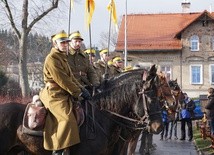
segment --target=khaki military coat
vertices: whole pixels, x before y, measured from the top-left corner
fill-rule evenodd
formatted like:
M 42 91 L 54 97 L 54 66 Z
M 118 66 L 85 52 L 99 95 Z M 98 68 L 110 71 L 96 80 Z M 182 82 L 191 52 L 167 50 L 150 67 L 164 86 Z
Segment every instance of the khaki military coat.
M 67 57 L 65 53 L 60 52 L 54 48 L 52 48 L 50 54 L 46 58 L 43 71 L 44 76 L 44 80 L 46 84 L 45 88 L 40 92 L 40 98 L 44 105 L 49 111 L 47 115 L 44 130 L 44 148 L 47 150 L 57 150 L 69 147 L 80 142 L 78 128 L 76 120 L 72 111 L 72 106 L 71 97 L 78 98 L 81 92 L 80 85 L 74 77 L 70 69 L 69 65 L 67 61 Z
M 81 50 L 75 50 L 71 48 L 68 57 L 68 61 L 72 71 L 75 77 L 81 85 L 86 86 L 99 86 L 100 82 L 99 83 L 98 77 L 95 70 L 94 70 L 93 66 L 90 62 L 88 55 L 84 54 Z
M 105 73 L 106 67 L 106 63 L 101 60 L 98 60 L 95 64 L 95 65 L 97 69 L 97 74 L 100 82 L 104 81 L 103 80 L 103 76 Z M 114 77 L 113 76 L 113 71 L 111 67 L 107 66 L 107 72 L 109 76 L 108 78 Z

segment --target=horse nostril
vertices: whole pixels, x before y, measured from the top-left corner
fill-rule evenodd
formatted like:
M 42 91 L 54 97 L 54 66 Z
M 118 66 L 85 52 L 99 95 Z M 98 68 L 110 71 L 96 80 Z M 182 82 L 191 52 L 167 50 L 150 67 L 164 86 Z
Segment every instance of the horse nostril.
M 150 126 L 150 132 L 152 132 L 154 134 L 158 134 L 162 131 L 163 125 L 161 122 L 157 121 L 153 122 L 152 122 Z

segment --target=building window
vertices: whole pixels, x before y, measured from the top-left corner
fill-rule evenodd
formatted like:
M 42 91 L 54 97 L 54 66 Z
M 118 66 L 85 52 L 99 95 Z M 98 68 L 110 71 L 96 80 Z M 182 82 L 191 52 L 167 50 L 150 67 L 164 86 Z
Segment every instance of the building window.
M 165 75 L 168 81 L 171 79 L 171 69 L 170 65 L 165 65 L 161 66 L 161 67 L 160 71 L 164 73 L 165 73 Z
M 199 37 L 197 35 L 193 35 L 190 39 L 191 52 L 192 51 L 199 51 Z
M 210 65 L 210 83 L 213 84 L 214 84 L 214 65 Z
M 190 68 L 190 73 L 191 75 L 190 74 L 191 80 L 191 84 L 202 84 L 202 65 L 191 65 Z

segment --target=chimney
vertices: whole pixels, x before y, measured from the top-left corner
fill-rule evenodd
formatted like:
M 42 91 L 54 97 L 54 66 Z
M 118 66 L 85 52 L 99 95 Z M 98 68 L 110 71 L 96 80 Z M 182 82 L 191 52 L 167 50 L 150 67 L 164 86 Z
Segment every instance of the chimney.
M 184 0 L 181 4 L 182 8 L 182 13 L 189 13 L 190 11 L 190 2 L 188 0 Z

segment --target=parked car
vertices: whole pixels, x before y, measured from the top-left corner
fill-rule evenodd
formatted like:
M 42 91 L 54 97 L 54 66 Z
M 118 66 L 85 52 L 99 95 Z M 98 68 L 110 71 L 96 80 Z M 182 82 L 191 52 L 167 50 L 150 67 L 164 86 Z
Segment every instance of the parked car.
M 201 104 L 199 99 L 194 99 L 193 101 L 195 102 L 195 106 L 194 113 L 195 117 L 193 118 L 196 120 L 200 119 L 204 116 L 203 115 Z

